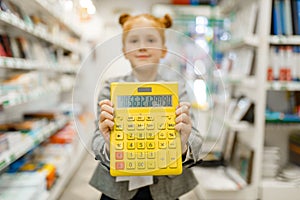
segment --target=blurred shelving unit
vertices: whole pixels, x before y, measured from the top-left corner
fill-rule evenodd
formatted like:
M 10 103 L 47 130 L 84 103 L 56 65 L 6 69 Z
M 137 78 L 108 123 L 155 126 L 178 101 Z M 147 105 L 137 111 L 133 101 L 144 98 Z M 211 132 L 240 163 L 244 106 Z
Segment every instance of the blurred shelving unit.
M 217 102 L 227 110 L 232 98 L 242 96 L 253 103 L 253 122 L 238 121 L 232 119 L 232 114 L 228 113 L 226 117 L 218 119 L 225 129 L 235 132 L 239 141 L 253 151 L 253 159 L 249 165 L 251 169 L 250 182 L 240 185 L 229 176 L 225 176 L 223 172 L 231 170 L 231 166 L 214 168 L 195 168 L 194 173 L 199 179 L 199 184 L 195 190 L 195 192 L 200 199 L 218 199 L 222 200 L 227 199 L 234 200 L 247 199 L 255 200 L 261 198 L 262 168 L 263 151 L 264 147 L 265 121 L 265 114 L 266 96 L 268 85 L 266 79 L 266 71 L 269 60 L 268 56 L 270 39 L 269 34 L 270 26 L 272 1 L 256 0 L 247 1 L 238 0 L 232 1 L 222 0 L 217 7 L 217 16 L 231 19 L 233 18 L 230 31 L 230 39 L 226 41 L 218 41 L 216 47 L 221 52 L 226 56 L 232 56 L 232 51 L 237 55 L 234 59 L 247 60 L 244 62 L 239 62 L 239 68 L 235 69 L 231 63 L 227 64 L 230 67 L 222 69 L 224 64 L 222 63 L 218 72 L 218 77 L 222 79 L 228 97 L 223 103 Z M 244 173 L 241 169 L 237 169 L 240 175 Z M 242 71 L 242 67 L 250 69 Z M 246 53 L 238 54 L 243 51 Z
M 84 43 L 81 32 L 82 32 L 75 23 L 72 15 L 65 16 L 65 13 L 59 5 L 47 0 L 32 0 L 26 1 L 9 0 L 1 2 L 0 17 L 1 42 L 0 63 L 0 123 L 3 124 L 18 121 L 23 119 L 23 114 L 27 111 L 47 111 L 62 106 L 62 103 L 71 104 L 71 93 L 75 83 L 75 78 L 82 60 Z M 47 121 L 34 134 L 30 135 L 24 134 L 20 143 L 15 144 L 7 150 L 0 152 L 0 175 L 17 160 L 40 145 L 72 121 L 70 115 L 62 114 L 55 120 Z M 74 158 L 70 160 L 69 166 L 57 180 L 52 189 L 44 192 L 38 198 L 50 200 L 58 198 L 80 164 L 87 151 L 81 142 L 87 143 L 90 141 L 79 141 L 77 134 L 75 137 L 78 142 L 74 143 Z M 83 126 L 90 132 L 91 124 L 84 124 Z M 4 45 L 4 39 L 9 42 Z

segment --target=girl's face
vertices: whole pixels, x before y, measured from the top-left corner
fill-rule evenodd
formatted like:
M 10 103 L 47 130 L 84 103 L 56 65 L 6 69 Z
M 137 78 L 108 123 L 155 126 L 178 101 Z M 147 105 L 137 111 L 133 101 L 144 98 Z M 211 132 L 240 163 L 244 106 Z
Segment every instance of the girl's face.
M 152 21 L 147 20 L 143 19 L 136 22 L 126 34 L 124 41 L 123 51 L 126 57 L 130 62 L 133 68 L 134 68 L 158 64 L 160 61 L 160 59 L 164 57 L 166 53 L 166 48 L 163 43 L 162 38 L 157 28 L 153 27 Z

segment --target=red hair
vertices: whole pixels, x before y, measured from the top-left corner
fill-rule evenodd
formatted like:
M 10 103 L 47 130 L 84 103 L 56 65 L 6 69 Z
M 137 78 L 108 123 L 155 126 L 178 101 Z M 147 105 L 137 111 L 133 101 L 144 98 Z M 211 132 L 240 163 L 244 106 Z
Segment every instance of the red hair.
M 158 28 L 158 30 L 162 38 L 163 43 L 165 43 L 165 40 L 164 29 L 172 26 L 172 17 L 171 19 L 170 15 L 166 14 L 162 18 L 158 18 L 150 14 L 142 14 L 134 16 L 132 16 L 126 13 L 123 13 L 119 18 L 119 22 L 123 29 L 123 43 L 126 36 L 126 32 L 130 31 L 135 23 L 135 21 L 139 20 L 140 19 L 146 19 L 152 22 L 153 27 Z

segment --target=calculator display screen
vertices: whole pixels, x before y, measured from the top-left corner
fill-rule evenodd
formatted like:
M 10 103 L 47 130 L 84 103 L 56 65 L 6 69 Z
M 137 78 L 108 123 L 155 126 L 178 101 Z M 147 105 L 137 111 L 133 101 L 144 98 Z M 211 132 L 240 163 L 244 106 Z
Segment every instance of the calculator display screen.
M 141 107 L 172 107 L 172 95 L 138 95 L 130 96 L 132 95 L 127 95 L 125 96 L 117 96 L 117 104 L 118 108 Z

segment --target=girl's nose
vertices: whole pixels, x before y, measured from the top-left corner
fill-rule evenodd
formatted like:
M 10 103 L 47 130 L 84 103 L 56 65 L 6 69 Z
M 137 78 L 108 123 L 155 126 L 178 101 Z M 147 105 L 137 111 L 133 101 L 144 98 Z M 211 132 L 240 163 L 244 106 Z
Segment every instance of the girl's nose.
M 147 46 L 145 41 L 141 40 L 139 43 L 139 49 L 146 49 L 146 45 Z
M 140 50 L 138 51 L 143 52 L 147 50 L 145 49 L 147 48 L 143 47 L 138 49 Z

